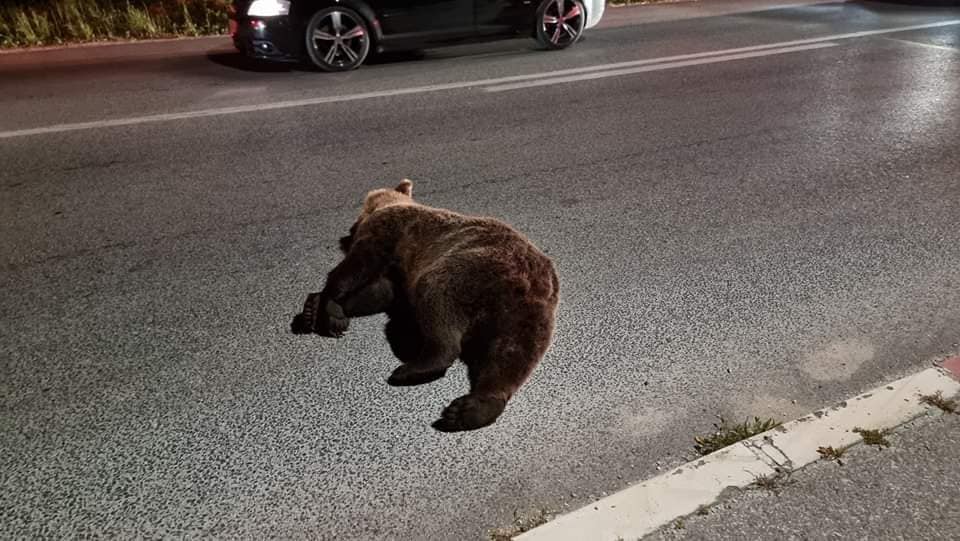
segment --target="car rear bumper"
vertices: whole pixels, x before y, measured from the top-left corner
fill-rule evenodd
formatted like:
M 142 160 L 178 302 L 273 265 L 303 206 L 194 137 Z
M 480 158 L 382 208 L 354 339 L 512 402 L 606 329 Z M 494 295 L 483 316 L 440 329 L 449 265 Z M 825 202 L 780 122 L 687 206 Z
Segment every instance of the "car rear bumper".
M 595 27 L 601 20 L 605 11 L 606 4 L 606 0 L 583 0 L 587 11 L 587 20 L 584 27 L 587 29 Z
M 237 49 L 252 58 L 276 61 L 298 61 L 302 59 L 303 46 L 298 38 L 300 33 L 294 26 L 290 18 L 285 16 L 255 18 L 243 16 L 230 17 L 230 31 L 234 45 Z

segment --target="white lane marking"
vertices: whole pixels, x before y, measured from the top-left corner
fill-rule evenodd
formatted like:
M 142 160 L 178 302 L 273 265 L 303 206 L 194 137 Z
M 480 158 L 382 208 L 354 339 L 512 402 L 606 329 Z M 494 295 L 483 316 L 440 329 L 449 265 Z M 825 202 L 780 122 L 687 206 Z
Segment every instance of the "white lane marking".
M 608 64 L 497 78 L 430 85 L 346 95 L 340 95 L 231 107 L 218 108 L 124 118 L 52 125 L 43 127 L 5 131 L 0 132 L 1 139 L 92 129 L 124 126 L 216 116 L 247 113 L 378 98 L 477 87 L 484 87 L 523 81 L 570 75 L 692 59 L 726 55 L 849 39 L 882 34 L 960 25 L 960 19 L 923 24 L 865 31 L 746 47 Z
M 960 392 L 960 383 L 941 368 L 929 368 L 850 399 L 838 405 L 820 410 L 691 462 L 582 507 L 514 538 L 518 541 L 565 541 L 631 539 L 640 538 L 677 519 L 715 502 L 730 485 L 742 488 L 754 482 L 759 475 L 775 475 L 775 468 L 796 471 L 820 459 L 818 446 L 841 447 L 861 442 L 862 438 L 854 428 L 881 429 L 896 427 L 928 411 L 930 407 L 920 402 L 920 396 L 942 391 L 948 398 Z
M 465 87 L 467 83 L 444 84 L 347 95 L 341 95 L 241 106 L 218 108 L 125 118 L 56 125 L 28 129 L 0 132 L 0 139 L 98 128 L 123 126 L 215 116 L 247 113 L 342 102 L 419 93 Z
M 960 53 L 960 49 L 942 45 L 919 42 L 910 40 L 891 38 L 883 38 L 887 40 L 909 45 L 919 47 L 932 49 L 952 52 L 955 53 Z
M 789 53 L 837 46 L 837 43 L 825 42 L 793 47 L 782 48 L 730 55 L 719 56 L 683 61 L 661 63 L 633 68 L 614 70 L 560 77 L 549 78 L 532 81 L 521 82 L 483 88 L 489 92 L 499 92 L 525 88 L 550 85 L 648 72 L 698 65 L 717 63 Z

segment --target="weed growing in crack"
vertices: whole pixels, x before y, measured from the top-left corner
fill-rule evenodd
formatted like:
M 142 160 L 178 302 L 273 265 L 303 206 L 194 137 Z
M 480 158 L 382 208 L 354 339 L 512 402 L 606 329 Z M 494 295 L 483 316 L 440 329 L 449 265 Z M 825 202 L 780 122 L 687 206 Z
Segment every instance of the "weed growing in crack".
M 957 400 L 950 398 L 945 398 L 942 393 L 942 391 L 937 391 L 936 393 L 929 395 L 923 395 L 919 398 L 921 403 L 938 408 L 946 413 L 957 413 L 958 407 Z
M 714 424 L 716 431 L 710 435 L 695 438 L 695 450 L 701 455 L 706 455 L 738 442 L 780 426 L 782 422 L 771 419 L 762 420 L 756 416 L 752 421 L 748 420 L 742 423 L 730 424 L 721 417 L 719 423 Z
M 864 443 L 868 445 L 875 445 L 879 447 L 889 447 L 890 443 L 885 437 L 893 432 L 889 429 L 864 429 L 857 427 L 853 431 L 861 435 Z
M 773 474 L 763 474 L 755 476 L 752 486 L 759 489 L 768 490 L 775 493 L 781 488 L 792 483 L 791 479 L 792 470 L 776 467 Z
M 822 460 L 835 461 L 842 466 L 843 464 L 842 458 L 850 446 L 845 446 L 838 448 L 830 446 L 822 446 L 817 449 L 817 451 L 820 455 Z

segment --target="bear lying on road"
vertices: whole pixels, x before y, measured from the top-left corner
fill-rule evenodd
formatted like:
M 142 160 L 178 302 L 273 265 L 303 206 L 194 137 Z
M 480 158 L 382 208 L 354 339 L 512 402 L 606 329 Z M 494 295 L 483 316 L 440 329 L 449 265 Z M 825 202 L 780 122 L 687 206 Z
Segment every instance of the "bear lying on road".
M 412 183 L 406 179 L 395 188 L 369 191 L 350 235 L 340 240 L 346 257 L 329 273 L 323 291 L 309 295 L 302 313 L 293 318 L 292 332 L 339 336 L 347 329 L 349 318 L 386 312 L 388 319 L 386 333 L 392 349 L 402 364 L 388 378 L 390 385 L 419 385 L 441 378 L 458 357 L 467 365 L 471 391 L 449 404 L 432 426 L 439 431 L 473 430 L 492 424 L 537 365 L 551 343 L 559 294 L 559 281 L 551 260 L 517 231 L 501 221 L 483 217 L 473 217 L 423 205 L 412 200 Z

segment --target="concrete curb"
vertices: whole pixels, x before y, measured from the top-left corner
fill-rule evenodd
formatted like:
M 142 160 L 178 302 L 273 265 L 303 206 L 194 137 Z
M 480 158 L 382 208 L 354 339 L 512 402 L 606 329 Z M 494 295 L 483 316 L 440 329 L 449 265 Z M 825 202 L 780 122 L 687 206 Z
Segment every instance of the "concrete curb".
M 644 536 L 675 520 L 716 502 L 727 489 L 747 487 L 763 474 L 769 476 L 784 471 L 795 471 L 820 459 L 817 449 L 822 446 L 842 447 L 861 442 L 863 438 L 854 429 L 883 429 L 898 426 L 923 414 L 931 407 L 920 402 L 919 397 L 941 391 L 946 397 L 960 394 L 960 356 L 944 361 L 941 367 L 930 368 L 879 387 L 834 406 L 817 411 L 652 478 L 564 515 L 514 538 L 518 541 L 568 541 L 634 539 Z

